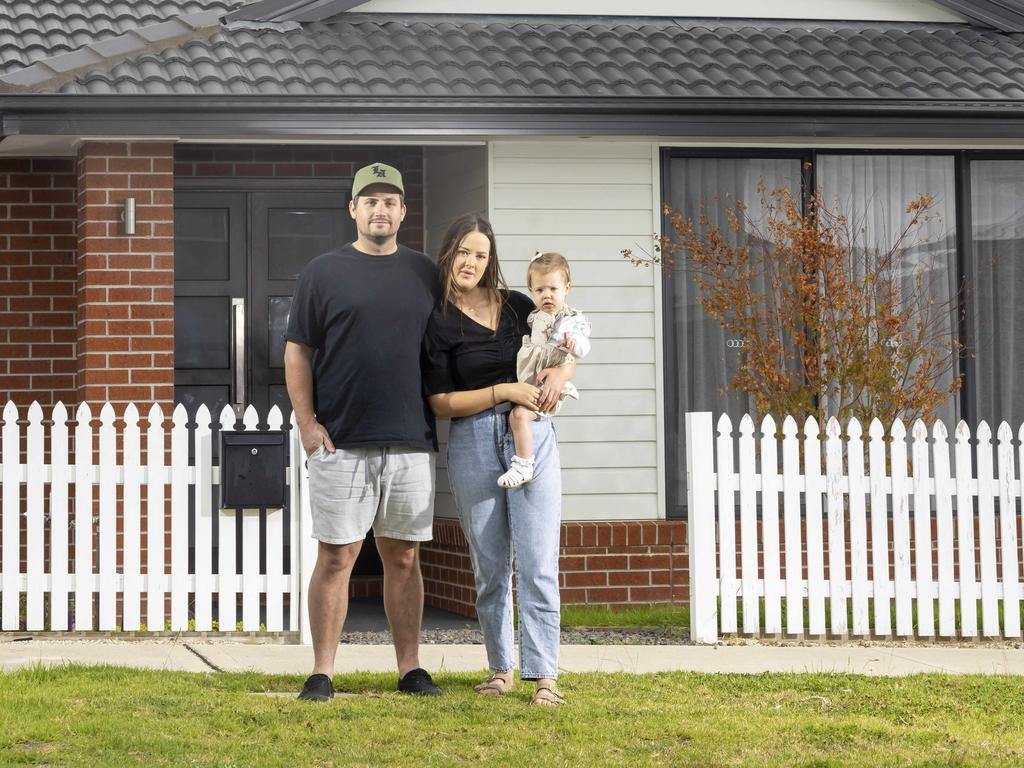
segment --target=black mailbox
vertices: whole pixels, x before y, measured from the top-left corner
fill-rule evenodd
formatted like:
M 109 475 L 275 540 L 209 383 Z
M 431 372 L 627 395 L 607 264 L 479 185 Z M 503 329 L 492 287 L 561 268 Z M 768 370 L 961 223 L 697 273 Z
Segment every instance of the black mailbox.
M 284 507 L 286 503 L 286 471 L 287 461 L 285 432 L 280 430 L 235 432 L 224 430 L 221 434 L 221 507 L 227 509 L 260 509 Z

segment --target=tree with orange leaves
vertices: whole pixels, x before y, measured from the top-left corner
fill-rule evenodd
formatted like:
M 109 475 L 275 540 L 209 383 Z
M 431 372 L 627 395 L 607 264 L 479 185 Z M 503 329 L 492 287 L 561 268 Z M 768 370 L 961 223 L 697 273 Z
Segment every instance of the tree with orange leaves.
M 750 395 L 759 414 L 817 416 L 820 424 L 833 415 L 843 422 L 855 416 L 864 424 L 876 416 L 887 425 L 896 418 L 933 420 L 937 411 L 962 386 L 956 363 L 964 351 L 951 319 L 959 310 L 958 296 L 938 302 L 929 288 L 927 268 L 907 258 L 936 201 L 926 194 L 908 203 L 905 226 L 887 250 L 865 248 L 858 240 L 861 234 L 846 216 L 825 206 L 819 192 L 811 196 L 804 212 L 799 197 L 787 188 L 768 190 L 763 179 L 758 188 L 763 216 L 753 218 L 744 203 L 735 201 L 725 207 L 727 230 L 713 224 L 705 205 L 696 223 L 677 209 L 664 208 L 672 233 L 658 238 L 653 255 L 622 251 L 632 264 L 675 269 L 678 261 L 693 278 L 703 310 L 731 335 L 744 339 L 742 359 L 730 387 Z

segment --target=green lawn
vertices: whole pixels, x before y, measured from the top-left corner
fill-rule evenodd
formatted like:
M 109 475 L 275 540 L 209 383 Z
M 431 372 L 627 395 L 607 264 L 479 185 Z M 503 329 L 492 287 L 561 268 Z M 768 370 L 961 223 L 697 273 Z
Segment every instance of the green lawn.
M 615 609 L 604 606 L 562 605 L 561 626 L 566 627 L 652 627 L 682 629 L 689 630 L 689 604 L 648 604 Z M 983 639 L 982 631 L 983 625 L 982 607 L 979 601 L 976 606 L 976 635 Z M 961 628 L 961 601 L 957 599 L 954 603 L 954 624 L 958 634 Z M 911 623 L 915 635 L 919 629 L 918 612 L 916 602 L 911 605 Z M 896 625 L 896 610 L 894 602 L 890 600 L 890 629 L 894 632 Z M 873 601 L 869 601 L 869 628 L 873 633 L 875 625 Z M 742 629 L 743 623 L 742 601 L 737 601 L 737 626 Z M 932 636 L 939 637 L 938 611 L 935 605 Z M 1001 632 L 1004 625 L 1003 604 L 998 605 L 998 623 Z M 824 609 L 826 627 L 831 625 L 830 606 L 827 602 Z M 847 626 L 852 627 L 852 604 L 847 601 Z M 759 599 L 760 626 L 764 627 L 764 601 Z M 805 604 L 802 608 L 804 627 L 808 627 L 809 619 L 808 609 Z M 784 598 L 781 602 L 781 614 L 784 624 L 786 619 L 786 602 Z M 1019 605 L 1020 623 L 1024 627 L 1024 602 Z
M 529 686 L 522 685 L 507 699 L 480 698 L 470 690 L 478 675 L 437 675 L 447 694 L 439 699 L 414 699 L 392 692 L 394 675 L 339 675 L 335 684 L 360 695 L 317 705 L 293 700 L 302 680 L 297 676 L 141 672 L 122 669 L 70 667 L 48 670 L 28 669 L 0 676 L 0 765 L 99 766 L 394 766 L 492 764 L 506 766 L 816 766 L 839 765 L 1020 766 L 1024 761 L 1024 679 L 1005 677 L 918 676 L 910 678 L 870 678 L 847 675 L 706 675 L 679 673 L 638 676 L 619 674 L 565 675 L 560 682 L 571 703 L 562 709 L 527 707 Z M 286 691 L 288 699 L 253 695 L 263 691 Z
M 606 606 L 572 605 L 562 605 L 561 610 L 561 627 L 650 627 L 684 629 L 689 629 L 689 606 L 682 604 L 650 604 L 633 606 L 623 609 L 613 609 Z

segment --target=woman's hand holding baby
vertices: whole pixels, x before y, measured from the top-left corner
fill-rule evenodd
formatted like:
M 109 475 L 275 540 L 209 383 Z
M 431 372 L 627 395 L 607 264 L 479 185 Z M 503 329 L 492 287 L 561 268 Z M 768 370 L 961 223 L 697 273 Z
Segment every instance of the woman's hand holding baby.
M 508 401 L 533 411 L 538 411 L 541 398 L 541 388 L 525 382 L 515 382 L 496 385 L 498 395 L 497 399 L 501 401 Z
M 538 383 L 541 387 L 540 393 L 539 410 L 544 413 L 551 411 L 557 403 L 566 383 L 571 379 L 575 372 L 575 363 L 568 364 L 546 369 L 540 372 L 537 377 Z

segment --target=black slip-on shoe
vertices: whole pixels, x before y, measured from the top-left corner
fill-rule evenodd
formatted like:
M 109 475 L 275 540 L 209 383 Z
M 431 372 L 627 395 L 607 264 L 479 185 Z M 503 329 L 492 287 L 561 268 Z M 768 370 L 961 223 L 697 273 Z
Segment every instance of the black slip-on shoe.
M 398 681 L 398 690 L 405 693 L 423 696 L 437 696 L 442 694 L 442 689 L 435 684 L 427 671 L 421 668 L 417 668 L 410 671 Z
M 309 701 L 326 701 L 334 697 L 335 693 L 331 679 L 327 675 L 318 673 L 310 676 L 305 682 L 302 690 L 297 699 Z

